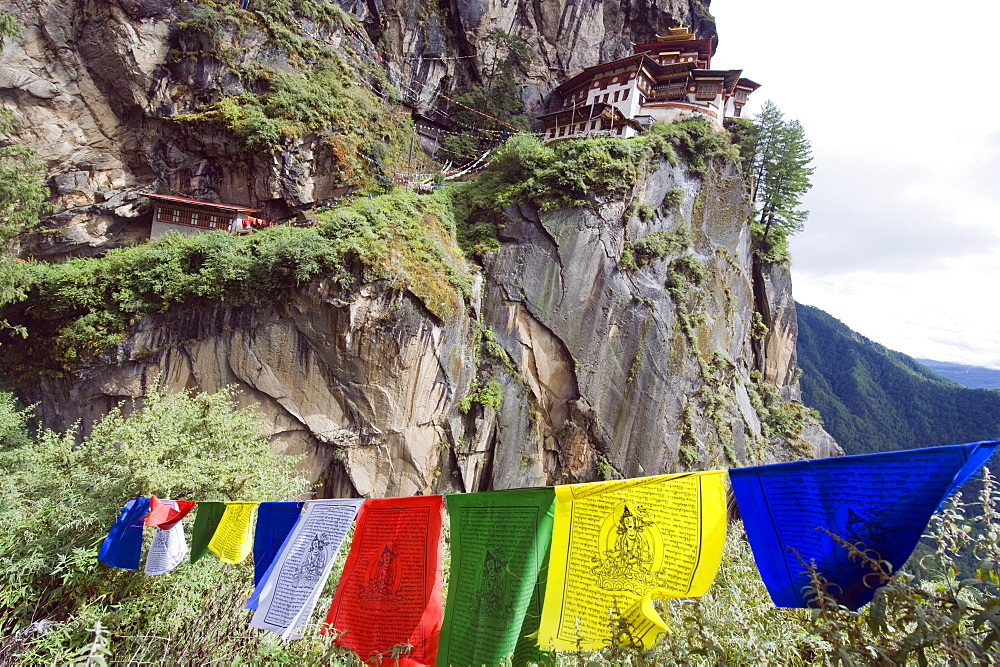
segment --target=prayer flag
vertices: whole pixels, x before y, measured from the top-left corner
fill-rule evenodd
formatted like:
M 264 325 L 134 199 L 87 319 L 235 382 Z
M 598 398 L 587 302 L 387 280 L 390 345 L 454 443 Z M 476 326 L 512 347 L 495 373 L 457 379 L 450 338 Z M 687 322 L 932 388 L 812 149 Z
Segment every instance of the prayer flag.
M 259 584 L 299 518 L 304 502 L 262 502 L 258 508 L 257 520 L 255 528 L 253 548 L 254 570 L 254 581 L 255 587 Z
M 196 501 L 169 501 L 161 500 L 151 495 L 149 511 L 145 518 L 144 526 L 158 526 L 165 530 L 169 530 L 186 516 L 195 505 Z
M 301 628 L 307 624 L 332 569 L 336 555 L 362 503 L 363 499 L 309 500 L 276 557 L 270 565 L 266 576 L 252 594 L 256 610 L 250 626 L 278 633 L 283 639 L 297 639 L 301 637 Z
M 214 501 L 199 501 L 192 532 L 190 552 L 190 558 L 192 563 L 196 562 L 202 557 L 208 553 L 208 546 L 226 509 L 226 503 Z
M 550 560 L 538 644 L 542 649 L 594 649 L 611 645 L 613 636 L 626 630 L 633 640 L 648 648 L 666 628 L 650 600 L 704 595 L 714 579 L 720 563 L 726 530 L 725 471 L 710 471 L 560 486 L 555 488 L 556 500 Z
M 252 548 L 253 534 L 252 521 L 258 502 L 227 502 L 225 511 L 208 545 L 209 550 L 217 554 L 222 562 L 234 564 L 242 562 L 249 556 Z
M 536 649 L 534 635 L 538 629 L 544 592 L 544 578 L 539 576 L 547 558 L 552 530 L 553 507 L 555 496 L 552 487 L 544 488 L 447 495 L 446 500 L 450 518 L 451 554 L 449 590 L 438 650 L 437 665 L 503 665 L 510 656 L 516 666 L 545 660 L 546 656 Z
M 347 561 L 328 614 L 323 634 L 336 634 L 335 642 L 354 651 L 369 665 L 434 665 L 442 614 L 441 593 L 442 580 L 440 538 L 443 505 L 441 495 L 367 500 L 360 509 Z M 392 656 L 399 653 L 398 664 Z
M 144 572 L 148 575 L 159 575 L 169 572 L 182 562 L 187 553 L 187 545 L 185 540 L 183 526 L 180 522 L 182 517 L 195 503 L 188 501 L 160 500 L 152 497 L 150 515 L 155 511 L 151 508 L 156 504 L 158 513 L 154 518 L 161 523 L 154 529 L 155 533 L 148 549 Z M 183 512 L 178 510 L 179 502 L 190 503 Z M 159 507 L 165 507 L 171 512 L 159 511 Z M 149 514 L 145 520 L 149 526 Z M 170 512 L 175 516 L 170 517 Z M 168 528 L 163 527 L 169 524 Z
M 138 569 L 141 557 L 143 518 L 149 508 L 150 501 L 149 497 L 136 497 L 126 503 L 102 544 L 99 552 L 98 559 L 108 565 L 126 569 Z
M 848 550 L 826 532 L 873 550 L 894 568 L 902 567 L 915 547 L 932 514 L 959 485 L 988 459 L 1000 441 L 985 442 L 794 462 L 729 470 L 732 484 L 758 569 L 775 605 L 782 607 L 809 607 L 807 563 L 814 562 L 818 572 L 832 584 L 828 590 L 840 603 L 854 611 L 871 600 L 879 582 L 870 582 L 872 570 L 863 563 L 848 559 Z

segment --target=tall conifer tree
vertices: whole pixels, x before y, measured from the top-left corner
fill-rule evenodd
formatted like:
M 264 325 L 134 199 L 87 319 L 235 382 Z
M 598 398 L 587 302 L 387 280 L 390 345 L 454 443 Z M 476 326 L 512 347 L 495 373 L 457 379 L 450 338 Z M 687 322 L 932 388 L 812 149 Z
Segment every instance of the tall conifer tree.
M 753 181 L 752 196 L 756 207 L 753 228 L 758 255 L 765 259 L 778 260 L 787 256 L 787 236 L 801 230 L 809 212 L 802 208 L 802 198 L 811 186 L 810 178 L 813 173 L 811 147 L 801 124 L 796 120 L 785 120 L 783 113 L 769 99 L 755 118 L 757 133 L 753 157 Z

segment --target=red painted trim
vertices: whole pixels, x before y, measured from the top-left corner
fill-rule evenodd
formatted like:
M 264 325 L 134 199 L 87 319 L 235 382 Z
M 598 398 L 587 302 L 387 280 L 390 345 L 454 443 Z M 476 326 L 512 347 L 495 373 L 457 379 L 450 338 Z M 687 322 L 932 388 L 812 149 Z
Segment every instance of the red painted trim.
M 140 195 L 148 197 L 152 199 L 189 204 L 194 205 L 239 212 L 258 212 L 261 210 L 241 206 L 208 202 L 173 196 L 148 193 L 139 193 Z

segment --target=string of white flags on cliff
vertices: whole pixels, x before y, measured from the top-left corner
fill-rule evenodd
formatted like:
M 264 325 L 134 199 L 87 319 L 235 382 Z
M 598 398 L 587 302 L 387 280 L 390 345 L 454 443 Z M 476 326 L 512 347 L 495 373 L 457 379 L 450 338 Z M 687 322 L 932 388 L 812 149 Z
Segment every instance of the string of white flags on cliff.
M 540 660 L 546 651 L 608 646 L 608 609 L 615 609 L 629 624 L 637 641 L 648 648 L 668 627 L 651 600 L 700 596 L 709 589 L 721 564 L 727 522 L 726 481 L 728 476 L 759 572 L 775 606 L 809 607 L 810 569 L 830 583 L 827 593 L 852 611 L 871 601 L 875 589 L 865 565 L 850 558 L 846 545 L 877 553 L 895 569 L 906 562 L 935 510 L 998 449 L 1000 440 L 901 451 L 526 489 L 379 499 L 327 499 L 298 502 L 222 502 L 140 496 L 127 501 L 100 548 L 98 560 L 113 567 L 138 569 L 142 559 L 145 527 L 154 527 L 144 566 L 147 574 L 163 574 L 212 552 L 225 563 L 241 563 L 253 554 L 255 588 L 246 605 L 254 611 L 250 625 L 296 639 L 314 612 L 340 546 L 354 525 L 347 560 L 321 632 L 361 656 L 390 655 L 389 648 L 403 643 L 412 646 L 404 665 L 496 664 L 513 655 L 516 663 Z M 441 525 L 446 509 L 450 520 L 451 567 L 447 601 L 442 596 Z

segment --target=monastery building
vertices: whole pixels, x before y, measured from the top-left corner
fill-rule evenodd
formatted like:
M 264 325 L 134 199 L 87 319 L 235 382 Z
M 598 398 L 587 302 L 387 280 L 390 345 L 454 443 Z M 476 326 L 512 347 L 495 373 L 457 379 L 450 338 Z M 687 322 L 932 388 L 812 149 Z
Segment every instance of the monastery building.
M 760 85 L 741 76 L 742 70 L 711 70 L 712 39 L 699 39 L 685 27 L 670 28 L 666 36 L 657 35 L 657 42 L 634 45 L 632 56 L 585 69 L 556 88 L 557 100 L 555 111 L 539 116 L 547 140 L 568 136 L 607 135 L 629 137 L 649 128 L 654 121 L 671 122 L 679 117 L 701 115 L 720 128 L 725 117 L 738 117 L 749 96 Z

